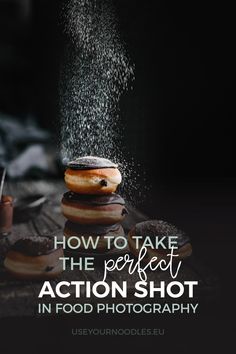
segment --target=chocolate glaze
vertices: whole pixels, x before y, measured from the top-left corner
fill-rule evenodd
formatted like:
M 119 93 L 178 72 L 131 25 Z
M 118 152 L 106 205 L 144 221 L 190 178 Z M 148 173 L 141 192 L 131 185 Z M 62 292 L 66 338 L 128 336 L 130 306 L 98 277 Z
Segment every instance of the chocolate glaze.
M 80 157 L 73 161 L 70 161 L 67 165 L 68 168 L 82 170 L 92 169 L 111 168 L 116 168 L 119 166 L 107 159 L 93 156 L 86 156 L 84 157 Z
M 46 236 L 32 236 L 30 237 L 22 238 L 15 243 L 12 247 L 12 250 L 14 250 L 30 256 L 35 256 L 46 255 L 51 253 L 55 251 L 54 246 L 54 242 L 53 238 Z
M 112 193 L 108 195 L 83 195 L 72 192 L 66 192 L 63 196 L 64 199 L 69 202 L 76 203 L 78 202 L 82 204 L 89 205 L 99 206 L 102 205 L 116 204 L 125 205 L 125 202 L 123 198 L 119 195 L 115 193 Z
M 138 236 L 144 236 L 142 237 L 149 236 L 153 241 L 156 236 L 160 237 L 167 236 L 177 236 L 178 247 L 181 247 L 190 241 L 189 237 L 182 231 L 180 230 L 175 226 L 171 224 L 161 220 L 149 220 L 136 224 L 132 231 L 132 234 Z M 166 246 L 168 246 L 167 237 L 163 242 Z
M 97 235 L 95 236 L 103 235 L 107 234 L 109 232 L 118 230 L 120 228 L 120 224 L 119 223 L 111 225 L 82 225 L 74 223 L 70 221 L 66 221 L 65 226 L 65 228 L 67 228 L 73 232 L 80 234 L 91 235 Z

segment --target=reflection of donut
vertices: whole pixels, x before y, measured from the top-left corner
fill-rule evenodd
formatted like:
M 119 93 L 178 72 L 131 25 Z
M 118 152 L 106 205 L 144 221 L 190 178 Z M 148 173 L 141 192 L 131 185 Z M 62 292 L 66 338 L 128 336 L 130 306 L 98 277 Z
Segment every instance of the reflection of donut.
M 106 159 L 101 158 L 97 157 L 87 156 L 89 157 L 82 157 L 68 163 L 67 168 L 65 172 L 65 182 L 68 189 L 76 193 L 85 194 L 94 194 L 92 195 L 101 194 L 108 194 L 116 191 L 117 187 L 121 182 L 121 175 L 118 169 L 117 170 L 117 165 Z
M 110 226 L 104 225 L 81 225 L 77 224 L 67 221 L 64 228 L 63 234 L 67 238 L 74 236 L 79 238 L 82 236 L 87 241 L 89 237 L 95 237 L 99 236 L 99 240 L 95 248 L 93 248 L 90 242 L 88 248 L 84 248 L 84 244 L 82 242 L 78 250 L 90 252 L 101 252 L 108 251 L 108 240 L 103 237 L 108 236 L 124 236 L 124 230 L 120 224 L 115 224 Z M 75 247 L 79 243 L 75 240 L 71 239 L 71 245 Z M 110 244 L 113 244 L 112 240 Z
M 63 215 L 69 220 L 76 223 L 83 224 L 96 224 L 100 225 L 107 224 L 112 224 L 117 223 L 124 219 L 125 215 L 127 212 L 124 200 L 117 194 L 113 193 L 109 195 L 100 196 L 80 195 L 76 194 L 72 192 L 68 192 L 64 194 L 61 204 L 62 210 Z
M 63 257 L 63 248 L 54 249 L 53 246 L 54 246 L 53 239 L 48 237 L 33 236 L 33 237 L 24 238 L 19 240 L 13 245 L 11 249 L 7 254 L 4 263 L 6 270 L 16 278 L 21 279 L 52 279 L 58 276 L 63 270 L 62 263 L 58 258 Z
M 164 221 L 158 220 L 149 220 L 151 221 L 146 221 L 136 224 L 130 231 L 128 235 L 128 239 L 130 250 L 136 257 L 138 256 L 143 243 L 141 238 L 139 241 L 139 247 L 137 250 L 135 240 L 132 236 L 142 236 L 143 239 L 148 236 L 153 242 L 155 239 L 155 237 L 172 236 L 176 236 L 178 237 L 177 241 L 178 249 L 174 250 L 174 254 L 178 255 L 178 257 L 173 257 L 173 261 L 177 261 L 185 258 L 191 255 L 192 251 L 192 247 L 189 239 L 186 234 L 179 230 L 174 226 Z M 170 259 L 167 255 L 171 250 L 167 248 L 153 249 L 150 247 L 146 246 L 147 252 L 144 259 L 143 257 L 143 262 L 148 263 L 152 257 L 157 257 L 157 263 L 161 259 L 169 260 Z M 167 237 L 164 242 L 164 243 L 168 248 Z

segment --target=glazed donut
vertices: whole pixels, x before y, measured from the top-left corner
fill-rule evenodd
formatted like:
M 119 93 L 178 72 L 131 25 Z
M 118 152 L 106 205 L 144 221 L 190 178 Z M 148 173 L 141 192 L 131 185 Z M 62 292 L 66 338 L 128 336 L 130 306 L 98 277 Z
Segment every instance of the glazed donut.
M 109 225 L 81 225 L 66 221 L 63 233 L 66 238 L 70 238 L 70 237 L 74 236 L 79 238 L 82 237 L 86 240 L 90 237 L 95 237 L 99 236 L 99 240 L 95 250 L 90 243 L 88 248 L 85 248 L 82 242 L 80 247 L 78 249 L 79 251 L 88 252 L 104 252 L 109 251 L 108 246 L 107 247 L 108 242 L 105 236 L 124 236 L 124 232 L 123 227 L 119 224 Z M 77 241 L 72 239 L 71 243 L 72 247 L 77 245 Z
M 72 192 L 68 192 L 63 195 L 61 204 L 62 212 L 65 217 L 72 222 L 82 224 L 111 225 L 122 221 L 127 213 L 124 200 L 117 194 L 113 193 L 109 195 L 98 196 L 84 195 L 80 195 Z
M 122 178 L 117 165 L 106 159 L 97 157 L 87 156 L 86 157 L 82 157 L 68 163 L 67 168 L 65 172 L 65 182 L 68 189 L 76 193 L 83 194 L 93 194 L 91 195 L 109 194 L 116 191 L 117 187 L 121 182 Z
M 4 265 L 7 271 L 15 278 L 20 279 L 39 280 L 53 279 L 57 277 L 63 270 L 62 263 L 58 258 L 63 257 L 63 249 L 61 248 L 54 249 L 54 243 L 52 238 L 43 236 L 33 236 L 31 237 L 23 238 L 17 241 L 8 252 L 4 261 Z
M 190 241 L 188 237 L 185 233 L 178 229 L 173 225 L 161 220 L 149 220 L 136 224 L 130 231 L 128 235 L 128 239 L 129 247 L 131 252 L 134 256 L 138 257 L 141 248 L 143 243 L 141 238 L 139 241 L 139 247 L 137 250 L 135 241 L 132 236 L 142 236 L 143 239 L 148 236 L 153 242 L 156 237 L 171 236 L 176 236 L 178 237 L 177 241 L 178 249 L 174 250 L 174 254 L 178 255 L 178 257 L 173 257 L 173 261 L 177 261 L 189 257 L 192 253 L 192 247 Z M 168 260 L 170 258 L 166 255 L 170 253 L 170 249 L 156 249 L 146 246 L 147 252 L 145 256 L 142 260 L 144 263 L 148 263 L 152 257 L 157 257 L 157 263 L 162 259 Z M 164 243 L 168 247 L 167 243 L 165 240 Z

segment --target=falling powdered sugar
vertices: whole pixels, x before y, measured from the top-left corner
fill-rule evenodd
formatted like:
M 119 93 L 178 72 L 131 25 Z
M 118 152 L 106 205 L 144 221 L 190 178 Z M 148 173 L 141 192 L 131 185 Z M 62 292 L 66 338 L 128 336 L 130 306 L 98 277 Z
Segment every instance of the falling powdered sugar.
M 134 202 L 140 189 L 138 183 L 139 174 L 135 168 L 134 163 L 122 144 L 123 130 L 119 115 L 119 101 L 121 96 L 128 88 L 130 81 L 134 79 L 134 68 L 130 62 L 123 44 L 119 36 L 118 25 L 114 7 L 111 0 L 68 0 L 63 8 L 64 18 L 64 26 L 67 37 L 68 46 L 61 76 L 60 93 L 61 131 L 61 154 L 64 163 L 77 157 L 87 155 L 106 157 L 119 164 L 124 180 L 122 191 L 130 201 Z

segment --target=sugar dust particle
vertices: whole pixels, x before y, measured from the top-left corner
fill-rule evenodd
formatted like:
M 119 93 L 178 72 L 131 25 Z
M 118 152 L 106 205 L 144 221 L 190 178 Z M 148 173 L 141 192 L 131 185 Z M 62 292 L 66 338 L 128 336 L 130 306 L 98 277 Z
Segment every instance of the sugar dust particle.
M 122 191 L 128 199 L 134 202 L 135 191 L 140 192 L 140 187 L 138 183 L 139 174 L 131 157 L 127 158 L 127 151 L 122 143 L 123 129 L 119 114 L 119 101 L 122 94 L 129 88 L 129 84 L 134 78 L 134 65 L 131 64 L 123 43 L 120 38 L 115 10 L 111 0 L 68 0 L 63 9 L 64 30 L 68 40 L 68 46 L 61 74 L 60 87 L 60 104 L 61 126 L 60 148 L 63 161 L 67 161 L 83 155 L 95 155 L 108 158 L 120 164 L 124 177 L 124 182 L 122 186 Z

